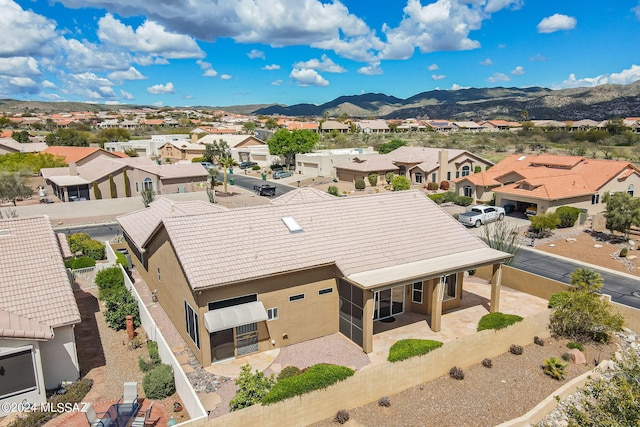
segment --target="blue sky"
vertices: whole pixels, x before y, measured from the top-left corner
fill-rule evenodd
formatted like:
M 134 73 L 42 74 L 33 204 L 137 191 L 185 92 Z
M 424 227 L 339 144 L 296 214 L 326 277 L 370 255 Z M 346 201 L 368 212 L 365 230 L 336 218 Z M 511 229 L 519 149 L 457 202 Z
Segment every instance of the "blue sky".
M 640 79 L 640 0 L 561 0 L 557 1 L 527 0 L 335 0 L 164 0 L 160 1 L 118 0 L 0 0 L 3 18 L 0 22 L 0 98 L 54 101 L 78 101 L 110 104 L 127 103 L 164 106 L 323 103 L 340 96 L 374 92 L 405 98 L 427 90 L 475 87 L 516 87 L 541 86 L 555 89 L 612 83 L 627 84 Z

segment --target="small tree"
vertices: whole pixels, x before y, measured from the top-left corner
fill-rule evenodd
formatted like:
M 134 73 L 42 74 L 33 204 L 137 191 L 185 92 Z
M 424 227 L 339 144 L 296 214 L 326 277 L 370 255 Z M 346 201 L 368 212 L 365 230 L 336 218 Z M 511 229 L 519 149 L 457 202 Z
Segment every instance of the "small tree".
M 275 383 L 274 376 L 266 377 L 264 373 L 256 370 L 255 374 L 251 374 L 251 366 L 247 364 L 241 367 L 241 371 L 235 383 L 238 387 L 236 394 L 229 403 L 231 412 L 237 410 L 256 404 L 261 403 L 262 399 L 268 392 Z
M 123 171 L 123 175 L 125 190 L 125 196 L 127 197 L 131 197 L 131 194 L 130 181 L 128 177 L 126 169 L 124 170 Z
M 332 186 L 329 186 L 327 191 L 329 195 L 330 194 L 333 195 L 337 197 L 339 196 L 339 191 L 337 186 L 330 185 Z
M 154 201 L 155 196 L 155 192 L 150 188 L 145 188 L 141 191 L 141 195 L 145 208 L 149 206 L 150 203 Z
M 389 185 L 390 185 L 393 179 L 394 175 L 394 173 L 392 172 L 387 172 L 385 175 L 385 180 L 388 186 Z
M 538 214 L 531 217 L 530 216 L 531 226 L 537 234 L 539 238 L 543 238 L 548 234 L 550 230 L 555 230 L 560 223 L 560 219 L 556 213 L 549 213 L 547 214 Z
M 513 256 L 504 262 L 505 265 L 509 265 L 514 262 L 520 250 L 521 246 L 518 239 L 518 227 L 505 221 L 500 221 L 485 225 L 484 229 L 484 239 L 488 246 L 494 249 L 512 254 Z
M 409 190 L 410 188 L 410 183 L 409 179 L 404 176 L 397 175 L 399 176 L 393 176 L 392 183 L 393 191 L 398 191 Z
M 355 182 L 355 189 L 358 190 L 364 190 L 365 188 L 365 183 L 364 179 L 357 179 Z
M 94 181 L 93 184 L 94 199 L 98 200 L 102 199 L 102 194 L 97 182 Z
M 110 195 L 112 199 L 117 198 L 117 188 L 112 174 L 109 175 Z
M 378 148 L 378 152 L 381 154 L 385 154 L 390 152 L 400 147 L 407 145 L 407 142 L 399 139 L 394 139 L 386 143 L 381 144 Z
M 367 178 L 370 184 L 370 186 L 374 187 L 377 185 L 378 181 L 378 174 L 376 173 L 370 173 Z
M 605 213 L 606 223 L 606 227 L 611 231 L 618 231 L 624 234 L 625 240 L 629 241 L 629 234 L 631 226 L 636 225 L 640 225 L 640 199 L 634 198 L 626 192 L 619 192 L 605 198 L 607 208 Z
M 117 330 L 121 330 L 126 329 L 126 316 L 132 316 L 134 327 L 140 327 L 140 318 L 138 305 L 136 300 L 128 289 L 123 286 L 122 288 L 118 289 L 105 299 L 105 319 L 110 328 Z
M 600 274 L 593 270 L 586 268 L 579 268 L 571 274 L 571 285 L 575 286 L 577 290 L 583 290 L 587 291 L 594 292 L 601 288 L 603 284 L 603 280 Z

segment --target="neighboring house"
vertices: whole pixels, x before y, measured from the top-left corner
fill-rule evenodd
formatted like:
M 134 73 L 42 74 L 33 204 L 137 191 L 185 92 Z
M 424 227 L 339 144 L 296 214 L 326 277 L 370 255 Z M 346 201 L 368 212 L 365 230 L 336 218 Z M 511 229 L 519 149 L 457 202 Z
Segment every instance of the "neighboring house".
M 449 132 L 453 130 L 455 130 L 455 126 L 451 122 L 444 120 L 427 120 L 426 123 L 429 129 L 439 132 Z
M 260 166 L 265 167 L 280 161 L 280 156 L 271 156 L 264 140 L 252 135 L 227 135 L 223 136 L 215 135 L 206 135 L 198 140 L 198 144 L 209 144 L 215 141 L 222 141 L 226 142 L 230 149 L 232 158 L 237 162 L 250 161 L 257 162 Z
M 74 163 L 79 166 L 83 165 L 94 159 L 105 155 L 111 158 L 129 158 L 124 153 L 118 152 L 109 152 L 103 149 L 96 147 L 85 147 L 63 146 L 50 146 L 41 152 L 46 153 L 56 156 L 64 157 L 65 163 L 69 164 Z
M 170 141 L 177 142 L 182 142 L 191 143 L 190 138 L 188 134 L 168 134 L 166 135 L 152 135 L 151 139 L 139 140 L 132 140 L 120 142 L 108 142 L 104 144 L 104 149 L 111 152 L 117 151 L 122 152 L 133 149 L 137 152 L 139 156 L 158 158 L 159 156 L 159 147 Z
M 499 310 L 500 264 L 511 255 L 490 248 L 419 191 L 403 191 L 341 198 L 331 197 L 316 190 L 304 188 L 290 192 L 268 205 L 234 209 L 190 212 L 176 203 L 173 207 L 153 207 L 117 217 L 138 271 L 151 289 L 157 290 L 158 300 L 203 367 L 221 360 L 282 347 L 339 332 L 367 352 L 372 351 L 376 323 L 410 312 L 431 316 L 431 330 L 440 331 L 442 312 L 459 307 L 462 294 L 464 271 L 491 264 L 496 274 L 492 284 L 491 311 Z M 392 220 L 381 222 L 381 213 Z
M 545 154 L 529 156 L 516 154 L 506 158 L 487 171 L 456 180 L 456 191 L 460 194 L 470 196 L 480 202 L 486 202 L 496 195 L 496 205 L 513 204 L 518 211 L 524 211 L 528 206 L 535 205 L 539 213 L 554 211 L 558 206 L 573 206 L 584 210 L 589 214 L 601 212 L 606 206 L 600 201 L 605 194 L 624 191 L 637 198 L 640 187 L 640 169 L 629 162 L 608 160 L 590 159 L 577 156 L 565 156 Z
M 453 128 L 453 130 L 458 131 L 475 132 L 479 132 L 483 130 L 483 127 L 477 123 L 472 121 L 454 121 L 456 122 L 452 122 Z
M 294 121 L 290 121 L 286 123 L 286 126 L 287 130 L 291 131 L 296 130 L 310 130 L 316 132 L 318 132 L 319 128 L 319 126 L 318 122 L 306 122 Z
M 600 123 L 593 120 L 587 119 L 584 119 L 576 121 L 566 122 L 566 128 L 572 131 L 585 131 L 591 129 L 597 128 Z
M 48 147 L 46 143 L 33 142 L 31 143 L 20 143 L 13 139 L 14 138 L 0 138 L 0 154 L 17 153 L 36 153 L 40 152 L 44 150 Z
M 387 122 L 383 120 L 362 120 L 356 123 L 356 128 L 360 131 L 366 133 L 389 133 L 390 129 L 387 124 Z
M 444 149 L 424 147 L 412 147 L 404 146 L 386 154 L 374 154 L 359 156 L 350 162 L 341 163 L 336 166 L 336 175 L 340 181 L 354 181 L 358 179 L 365 179 L 369 174 L 374 173 L 378 175 L 378 181 L 383 183 L 386 172 L 390 171 L 409 178 L 412 183 L 417 184 L 432 182 L 450 181 L 461 176 L 467 176 L 474 173 L 477 169 L 483 170 L 494 164 L 465 150 L 453 149 Z
M 321 131 L 325 133 L 334 131 L 340 133 L 346 133 L 350 131 L 350 125 L 333 120 L 327 120 L 322 122 L 320 126 L 321 127 Z
M 296 154 L 295 159 L 296 167 L 296 171 L 306 176 L 319 177 L 335 177 L 335 165 L 350 161 L 363 154 L 372 154 L 374 149 L 370 148 L 351 148 L 341 149 L 319 150 L 313 152 L 304 154 Z
M 72 290 L 72 285 L 64 265 L 64 258 L 72 257 L 65 235 L 54 233 L 48 216 L 38 216 L 0 220 L 0 417 L 7 415 L 6 403 L 27 402 L 37 404 L 46 402 L 47 395 L 46 391 L 56 389 L 64 381 L 73 381 L 79 379 L 79 368 L 73 327 L 82 320 Z
M 522 126 L 521 123 L 502 120 L 490 120 L 479 123 L 486 131 L 509 131 L 520 130 Z
M 92 160 L 80 166 L 72 162 L 68 167 L 58 168 L 42 168 L 41 173 L 47 194 L 52 194 L 64 201 L 76 201 L 112 198 L 111 184 L 113 180 L 116 198 L 127 197 L 127 193 L 131 196 L 140 196 L 143 189 L 151 189 L 158 195 L 163 194 L 199 191 L 203 190 L 209 177 L 207 170 L 199 163 L 175 164 L 159 165 L 147 157 L 125 158 L 114 159 L 104 156 Z
M 203 156 L 205 152 L 207 144 L 211 144 L 215 141 L 224 140 L 231 150 L 232 155 L 236 161 L 241 161 L 250 160 L 242 157 L 241 153 L 245 153 L 248 158 L 252 150 L 258 147 L 265 147 L 265 142 L 251 135 L 219 135 L 209 134 L 204 136 L 195 142 L 185 141 L 169 141 L 159 147 L 159 154 L 164 159 L 171 159 L 172 161 L 189 160 Z M 236 156 L 233 155 L 235 151 Z

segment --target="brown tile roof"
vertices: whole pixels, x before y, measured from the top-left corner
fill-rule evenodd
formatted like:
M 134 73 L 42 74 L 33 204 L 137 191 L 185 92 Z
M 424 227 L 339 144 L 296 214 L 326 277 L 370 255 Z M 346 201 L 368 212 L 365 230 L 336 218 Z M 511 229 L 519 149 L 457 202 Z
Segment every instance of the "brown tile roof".
M 376 154 L 368 154 L 364 155 L 360 155 L 352 160 L 341 163 L 335 166 L 336 169 L 340 169 L 361 172 L 365 173 L 381 171 L 395 171 L 399 169 L 392 161 L 392 160 L 384 155 Z
M 475 262 L 502 259 L 509 256 L 490 248 L 419 191 L 398 192 L 322 200 L 312 203 L 274 204 L 243 208 L 198 215 L 165 217 L 163 223 L 188 281 L 194 289 L 219 286 L 322 265 L 335 264 L 345 276 L 431 260 L 436 264 L 438 259 L 458 259 L 458 268 L 467 262 L 465 257 L 468 253 Z M 303 232 L 290 232 L 283 221 L 284 217 L 293 217 L 302 228 Z M 236 244 L 245 241 L 268 242 L 264 244 Z M 215 236 L 215 239 L 203 239 L 203 234 Z M 128 234 L 132 227 L 123 224 L 123 228 Z M 429 273 L 441 274 L 435 266 Z M 382 216 L 394 221 L 381 221 Z
M 85 158 L 98 151 L 102 152 L 110 157 L 117 157 L 117 156 L 100 148 L 94 147 L 82 147 L 60 146 L 50 146 L 41 152 L 46 153 L 52 154 L 55 156 L 60 156 L 64 157 L 66 163 L 77 162 Z
M 17 315 L 8 311 L 0 310 L 0 338 L 7 338 L 32 339 L 42 339 L 46 340 L 54 338 L 54 334 L 51 327 L 41 322 Z
M 66 235 L 63 233 L 57 233 L 58 245 L 59 243 L 60 251 L 62 256 L 65 260 L 73 257 L 73 253 L 71 251 Z
M 28 217 L 0 220 L 0 294 L 0 310 L 54 327 L 80 322 L 80 316 L 61 254 L 58 236 L 54 232 L 47 216 Z

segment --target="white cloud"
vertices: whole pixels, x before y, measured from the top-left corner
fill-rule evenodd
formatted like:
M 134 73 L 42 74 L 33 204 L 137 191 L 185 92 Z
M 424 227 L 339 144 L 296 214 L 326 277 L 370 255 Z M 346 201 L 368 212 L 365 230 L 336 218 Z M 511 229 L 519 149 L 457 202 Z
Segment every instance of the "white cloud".
M 578 21 L 573 17 L 561 14 L 555 14 L 545 18 L 537 25 L 537 29 L 539 33 L 551 33 L 562 30 L 570 30 L 574 29 Z
M 493 13 L 505 8 L 509 8 L 513 10 L 517 10 L 523 5 L 524 1 L 522 0 L 488 0 L 484 10 L 489 13 Z
M 108 77 L 113 80 L 123 81 L 124 80 L 142 80 L 148 78 L 143 75 L 134 67 L 130 67 L 127 71 L 116 71 L 109 74 Z
M 260 69 L 269 71 L 274 70 L 278 70 L 281 68 L 280 65 L 275 64 L 272 64 L 264 66 Z
M 275 86 L 278 86 L 282 84 L 283 82 L 283 81 L 279 79 L 274 81 L 271 84 Z
M 252 49 L 247 55 L 250 59 L 254 59 L 258 58 L 262 59 L 266 59 L 264 52 L 257 49 Z
M 544 62 L 548 59 L 546 57 L 540 54 L 537 54 L 533 56 L 528 59 L 532 62 Z
M 562 82 L 561 86 L 562 88 L 583 87 L 591 87 L 606 84 L 629 84 L 634 82 L 640 80 L 640 66 L 634 64 L 629 68 L 617 73 L 605 74 L 594 77 L 590 77 L 577 79 L 574 73 L 570 74 L 568 79 Z
M 196 62 L 200 67 L 203 72 L 202 76 L 209 77 L 213 77 L 217 76 L 217 71 L 213 69 L 212 64 L 209 63 L 201 60 L 197 60 Z
M 439 68 L 438 64 L 434 64 L 436 63 L 430 65 L 426 68 L 430 71 L 434 71 L 439 69 Z
M 52 82 L 47 80 L 43 80 L 45 81 L 42 81 L 41 86 L 46 89 L 57 89 L 57 86 Z
M 32 79 L 28 77 L 13 77 L 9 79 L 9 83 L 15 86 L 26 88 L 36 87 L 37 83 Z
M 172 82 L 169 82 L 165 84 L 158 84 L 147 88 L 147 92 L 151 94 L 159 95 L 160 94 L 166 94 L 175 93 L 175 91 L 174 86 Z
M 41 74 L 36 60 L 32 57 L 19 57 L 1 58 L 0 56 L 0 76 L 37 76 Z
M 0 7 L 3 16 L 0 20 L 0 34 L 2 34 L 2 43 L 0 43 L 0 56 L 4 57 L 19 56 L 26 57 L 47 52 L 52 53 L 50 46 L 58 37 L 55 21 L 46 18 L 31 11 L 26 11 L 22 9 L 20 5 L 11 0 L 0 0 Z
M 293 66 L 294 68 L 305 69 L 313 69 L 326 72 L 335 73 L 342 73 L 346 72 L 346 69 L 334 63 L 328 56 L 323 54 L 320 59 L 312 59 L 308 61 L 296 62 Z
M 71 70 L 77 72 L 115 70 L 123 71 L 128 69 L 131 58 L 129 54 L 122 51 L 116 51 L 85 41 L 80 41 L 73 39 L 60 39 L 58 45 L 63 49 L 66 54 L 66 58 L 62 59 L 66 67 Z
M 516 66 L 510 73 L 513 75 L 524 75 L 525 73 L 524 68 L 521 66 Z
M 62 71 L 59 75 L 61 91 L 66 94 L 73 94 L 89 100 L 97 101 L 111 99 L 117 99 L 117 95 L 112 88 L 113 84 L 109 79 L 102 77 L 90 72 L 71 74 L 67 74 Z
M 329 82 L 325 79 L 316 71 L 312 69 L 298 69 L 294 68 L 290 73 L 290 77 L 294 79 L 298 85 L 303 87 L 310 86 L 328 86 Z
M 108 13 L 98 21 L 98 36 L 103 43 L 107 43 L 136 52 L 146 53 L 167 58 L 204 58 L 204 53 L 193 38 L 185 35 L 168 32 L 165 27 L 153 21 L 148 20 L 134 30 L 131 26 L 125 25 Z
M 441 80 L 446 78 L 446 75 L 440 75 L 434 74 L 430 77 L 434 80 Z
M 371 64 L 367 66 L 364 66 L 358 69 L 357 72 L 358 74 L 367 75 L 379 75 L 383 74 L 383 70 L 380 68 L 380 64 L 381 63 L 377 62 Z
M 481 65 L 484 66 L 489 66 L 493 64 L 493 62 L 490 58 L 486 58 L 486 59 L 478 63 Z
M 122 90 L 120 90 L 121 97 L 126 100 L 132 100 L 136 98 L 130 93 L 126 91 Z
M 464 86 L 457 84 L 453 83 L 450 89 L 451 90 L 457 90 L 466 89 L 470 88 L 468 86 Z
M 487 82 L 492 83 L 497 83 L 506 82 L 510 81 L 510 80 L 509 76 L 503 73 L 495 73 L 487 79 Z
M 638 19 L 640 19 L 640 1 L 639 4 L 635 7 L 630 10 L 633 11 Z
M 219 77 L 223 80 L 228 80 L 232 78 L 232 76 L 228 74 L 223 74 Z
M 104 104 L 107 105 L 119 105 L 120 103 L 119 101 L 115 100 L 111 100 L 109 101 L 105 101 Z

